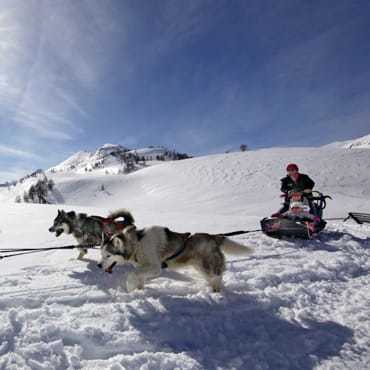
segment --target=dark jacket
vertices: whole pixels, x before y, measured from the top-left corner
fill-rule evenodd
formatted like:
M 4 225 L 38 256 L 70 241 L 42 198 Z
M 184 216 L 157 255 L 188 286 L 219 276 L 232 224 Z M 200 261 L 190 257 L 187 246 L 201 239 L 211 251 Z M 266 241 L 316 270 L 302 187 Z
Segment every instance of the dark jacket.
M 307 175 L 303 174 L 299 174 L 299 176 L 297 180 L 297 182 L 293 181 L 290 176 L 287 176 L 281 179 L 281 190 L 283 193 L 287 193 L 292 190 L 294 191 L 301 192 L 306 189 L 313 189 L 314 185 L 315 185 L 314 181 Z

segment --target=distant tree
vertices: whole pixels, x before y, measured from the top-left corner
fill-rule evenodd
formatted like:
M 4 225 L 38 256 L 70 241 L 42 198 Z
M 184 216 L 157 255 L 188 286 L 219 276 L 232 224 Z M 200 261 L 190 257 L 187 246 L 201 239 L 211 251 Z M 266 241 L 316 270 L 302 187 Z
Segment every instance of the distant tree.
M 52 191 L 55 185 L 54 181 L 51 179 L 47 181 L 47 187 L 49 191 Z
M 128 158 L 130 159 L 127 159 L 125 164 L 124 173 L 127 174 L 133 172 L 136 168 L 134 160 L 132 158 Z
M 34 200 L 35 203 L 45 204 L 49 203 L 47 201 L 48 189 L 49 189 L 48 185 L 48 181 L 45 177 L 44 179 L 38 181 L 35 186 L 34 189 L 35 193 Z
M 23 200 L 25 203 L 29 203 L 30 200 L 28 192 L 24 192 L 23 196 Z
M 176 155 L 176 159 L 178 160 L 182 160 L 191 158 L 192 157 L 185 153 L 177 153 Z
M 245 144 L 241 144 L 240 147 L 240 151 L 243 152 L 248 150 L 248 146 Z
M 36 190 L 34 186 L 32 185 L 29 190 L 28 193 L 28 197 L 30 202 L 34 203 L 35 202 L 36 194 Z

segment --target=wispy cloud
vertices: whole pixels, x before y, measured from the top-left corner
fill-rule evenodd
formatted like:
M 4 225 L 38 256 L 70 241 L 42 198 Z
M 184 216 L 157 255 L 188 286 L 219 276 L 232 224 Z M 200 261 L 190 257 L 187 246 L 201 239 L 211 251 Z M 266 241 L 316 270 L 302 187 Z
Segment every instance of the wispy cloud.
M 80 134 L 89 117 L 83 97 L 95 93 L 98 87 L 98 83 L 105 68 L 106 59 L 100 51 L 102 47 L 109 53 L 109 36 L 103 28 L 108 24 L 114 24 L 106 7 L 99 15 L 95 2 L 76 2 L 70 1 L 53 3 L 45 2 L 28 2 L 14 1 L 4 10 L 0 11 L 0 115 L 4 121 L 26 130 L 25 135 L 31 134 L 34 139 L 45 138 L 56 140 L 71 140 Z M 90 21 L 86 20 L 87 13 L 91 16 Z
M 24 167 L 13 167 L 15 168 L 10 168 L 7 170 L 0 170 L 0 183 L 5 183 L 3 182 L 17 180 L 27 174 L 31 173 L 34 169 L 33 167 L 26 168 Z
M 6 156 L 12 157 L 16 157 L 30 159 L 41 159 L 39 156 L 33 153 L 13 147 L 5 145 L 0 145 L 0 154 Z

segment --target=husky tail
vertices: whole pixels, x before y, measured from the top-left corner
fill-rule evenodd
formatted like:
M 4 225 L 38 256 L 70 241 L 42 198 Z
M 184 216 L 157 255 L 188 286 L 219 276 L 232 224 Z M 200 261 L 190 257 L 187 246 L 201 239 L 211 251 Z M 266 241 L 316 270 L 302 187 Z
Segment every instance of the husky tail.
M 135 223 L 135 220 L 130 211 L 126 210 L 128 209 L 120 208 L 122 209 L 118 209 L 110 213 L 108 217 L 114 220 L 118 218 L 122 217 L 126 223 L 130 225 Z
M 255 251 L 252 248 L 236 242 L 226 237 L 225 237 L 222 242 L 221 247 L 223 251 L 227 254 L 235 255 L 237 256 L 241 256 L 251 254 Z

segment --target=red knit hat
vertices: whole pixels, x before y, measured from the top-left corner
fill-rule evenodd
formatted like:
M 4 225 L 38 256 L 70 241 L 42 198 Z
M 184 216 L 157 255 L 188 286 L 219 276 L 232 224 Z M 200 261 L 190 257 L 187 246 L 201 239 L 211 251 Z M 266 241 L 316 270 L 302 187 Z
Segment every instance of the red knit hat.
M 293 163 L 289 163 L 291 164 L 288 164 L 286 170 L 289 171 L 294 170 L 299 171 L 299 169 L 297 165 Z

